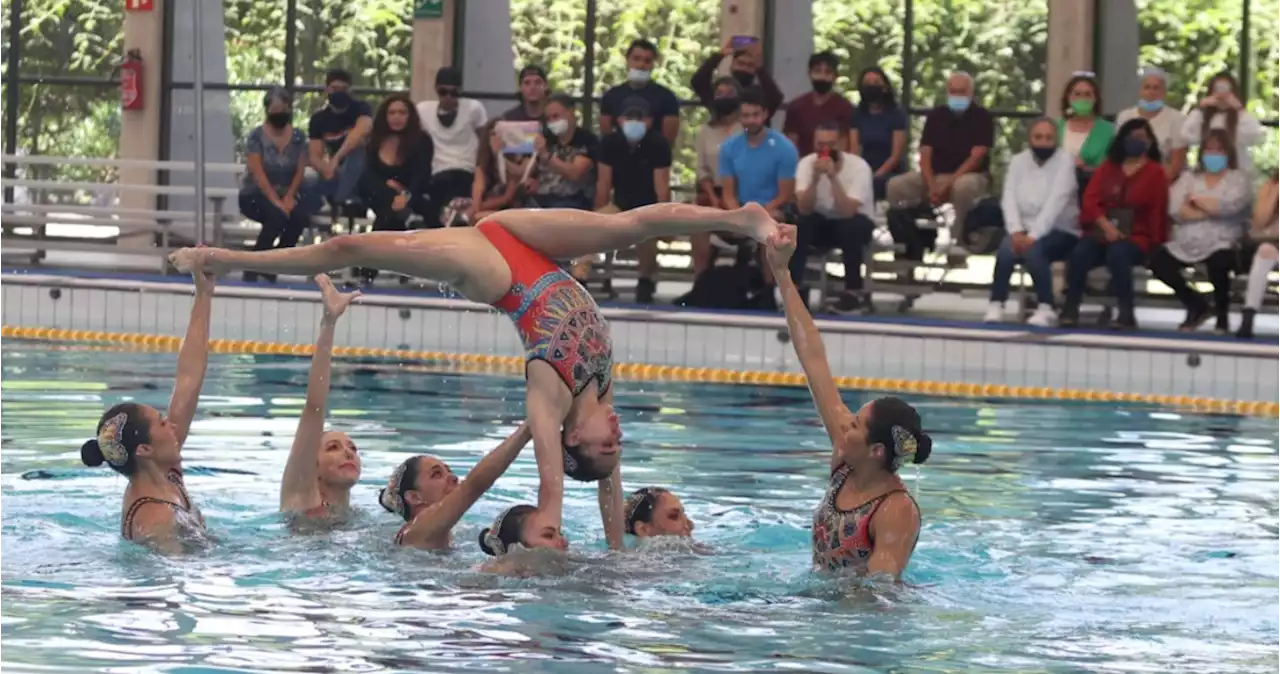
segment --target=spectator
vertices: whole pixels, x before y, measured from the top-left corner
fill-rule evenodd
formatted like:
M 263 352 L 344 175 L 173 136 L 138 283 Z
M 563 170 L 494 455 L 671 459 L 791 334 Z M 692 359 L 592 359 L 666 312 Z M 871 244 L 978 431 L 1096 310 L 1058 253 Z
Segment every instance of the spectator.
M 1187 115 L 1183 128 L 1183 139 L 1188 147 L 1198 146 L 1211 129 L 1224 129 L 1235 142 L 1235 150 L 1240 170 L 1252 173 L 1252 162 L 1249 149 L 1262 139 L 1262 129 L 1258 120 L 1244 109 L 1238 94 L 1238 86 L 1234 77 L 1228 72 L 1222 72 L 1212 78 L 1206 93 L 1196 108 Z
M 1183 137 L 1184 116 L 1178 109 L 1164 104 L 1167 93 L 1167 74 L 1160 69 L 1149 67 L 1142 71 L 1137 106 L 1120 111 L 1114 125 L 1119 126 L 1132 119 L 1140 117 L 1147 120 L 1154 132 L 1162 152 L 1167 179 L 1173 183 L 1186 167 L 1186 143 Z
M 1054 308 L 1052 263 L 1066 260 L 1079 242 L 1079 215 L 1075 160 L 1058 146 L 1058 124 L 1049 118 L 1039 118 L 1028 127 L 1029 147 L 1013 157 L 1006 173 L 1001 204 L 1004 221 L 1008 234 L 997 251 L 989 309 L 983 321 L 991 323 L 1002 321 L 1014 265 L 1020 262 L 1031 277 L 1037 299 L 1037 307 L 1027 322 L 1036 327 L 1053 327 L 1058 320 Z
M 927 116 L 920 144 L 920 171 L 896 176 L 888 182 L 886 191 L 891 208 L 899 212 L 890 214 L 890 224 L 895 240 L 906 245 L 906 259 L 921 260 L 925 246 L 936 233 L 919 232 L 914 216 L 904 211 L 927 203 L 934 207 L 950 201 L 956 211 L 951 228 L 953 250 L 960 252 L 964 220 L 973 206 L 989 189 L 989 152 L 994 140 L 994 123 L 989 111 L 973 102 L 974 82 L 969 73 L 957 72 L 949 76 L 947 84 L 947 103 L 934 108 Z
M 535 201 L 541 208 L 566 208 L 589 210 L 593 207 L 592 192 L 595 186 L 594 170 L 599 149 L 599 139 L 589 131 L 578 127 L 572 98 L 563 94 L 554 94 L 549 99 L 546 108 L 546 134 L 538 136 L 535 142 L 538 164 L 535 170 L 537 187 Z
M 1277 267 L 1280 251 L 1277 246 L 1280 232 L 1280 177 L 1274 171 L 1270 178 L 1260 189 L 1255 202 L 1249 236 L 1251 243 L 1249 248 L 1254 250 L 1253 254 L 1243 257 L 1251 260 L 1241 325 L 1236 333 L 1238 338 L 1249 339 L 1254 337 L 1253 326 L 1255 314 L 1260 311 L 1270 272 Z
M 804 284 L 807 259 L 811 247 L 840 248 L 845 271 L 845 290 L 832 307 L 836 313 L 851 313 L 860 309 L 863 283 L 862 266 L 864 251 L 874 231 L 874 200 L 871 168 L 861 157 L 841 151 L 840 147 L 847 132 L 836 120 L 820 122 L 812 134 L 816 150 L 799 161 L 796 171 L 796 199 L 799 216 L 795 251 L 789 264 L 791 277 L 799 285 L 801 298 L 808 302 L 808 289 Z
M 1084 192 L 1094 171 L 1106 159 L 1108 150 L 1115 133 L 1115 127 L 1105 119 L 1098 117 L 1102 104 L 1098 85 L 1092 73 L 1077 73 L 1066 84 L 1061 97 L 1060 108 L 1064 118 L 1058 122 L 1059 139 L 1063 149 L 1075 162 L 1075 173 L 1080 194 Z
M 1158 144 L 1148 122 L 1138 117 L 1121 126 L 1112 144 L 1107 159 L 1094 174 L 1082 199 L 1081 214 L 1082 236 L 1069 258 L 1065 304 L 1059 322 L 1064 326 L 1074 326 L 1078 321 L 1078 312 L 1090 269 L 1104 265 L 1109 269 L 1111 287 L 1119 308 L 1118 327 L 1136 330 L 1132 268 L 1141 264 L 1167 238 L 1169 188 L 1162 166 Z
M 319 191 L 335 205 L 344 204 L 353 197 L 364 168 L 365 153 L 363 147 L 366 138 L 372 128 L 372 108 L 366 103 L 351 96 L 352 76 L 344 70 L 334 69 L 326 74 L 327 105 L 311 116 L 309 126 L 309 163 L 320 175 Z
M 286 90 L 277 88 L 268 92 L 264 99 L 266 123 L 251 130 L 246 142 L 246 159 L 247 169 L 239 195 L 239 207 L 242 215 L 262 225 L 254 250 L 293 247 L 306 227 L 317 207 L 309 197 L 312 191 L 303 182 L 307 142 L 303 133 L 292 125 L 293 107 L 292 97 Z M 246 282 L 256 282 L 260 274 L 246 271 L 243 277 Z M 274 283 L 275 275 L 261 275 Z
M 445 66 L 437 71 L 435 83 L 438 100 L 420 102 L 416 108 L 424 129 L 431 138 L 434 151 L 431 180 L 428 189 L 429 199 L 425 216 L 427 226 L 435 227 L 440 224 L 442 210 L 455 199 L 469 197 L 474 182 L 475 164 L 480 144 L 480 136 L 487 121 L 486 109 L 480 102 L 469 98 L 461 98 L 462 75 L 459 69 Z
M 722 77 L 716 82 L 710 120 L 699 130 L 695 142 L 697 161 L 697 204 L 717 208 L 724 208 L 721 177 L 719 171 L 719 160 L 720 148 L 727 139 L 742 132 L 742 126 L 738 120 L 741 88 L 734 77 Z M 691 237 L 693 261 L 692 266 L 695 276 L 707 268 L 711 261 L 711 234 L 696 234 Z
M 906 114 L 897 104 L 891 83 L 884 71 L 878 67 L 871 67 L 862 71 L 858 79 L 859 103 L 852 116 L 849 143 L 849 151 L 860 156 L 874 169 L 873 179 L 876 200 L 886 199 L 886 186 L 889 180 L 903 172 L 903 159 L 906 151 L 908 118 Z
M 527 194 L 526 183 L 535 166 L 532 157 L 505 155 L 502 139 L 495 128 L 499 120 L 493 120 L 486 125 L 483 133 L 488 141 L 481 144 L 477 155 L 475 178 L 473 183 L 471 204 L 467 219 L 473 225 L 494 212 L 510 208 L 522 208 L 530 204 Z
M 628 70 L 626 83 L 610 88 L 604 95 L 601 101 L 600 133 L 605 137 L 614 131 L 614 119 L 620 115 L 620 109 L 625 101 L 633 97 L 643 98 L 648 104 L 653 115 L 654 123 L 671 147 L 675 147 L 680 127 L 680 112 L 678 99 L 671 90 L 652 81 L 652 72 L 658 57 L 657 46 L 645 39 L 636 39 L 629 45 L 626 55 Z
M 672 162 L 671 148 L 662 134 L 653 128 L 652 113 L 645 98 L 633 97 L 621 105 L 621 125 L 601 141 L 596 194 L 596 207 L 601 210 L 611 206 L 623 211 L 670 200 L 670 169 Z M 636 287 L 636 303 L 652 304 L 656 290 L 657 262 L 657 240 L 651 240 L 637 246 L 639 280 Z
M 784 96 L 777 84 L 764 66 L 763 50 L 758 39 L 745 48 L 733 48 L 733 39 L 728 39 L 720 51 L 708 57 L 691 78 L 691 87 L 703 105 L 710 107 L 714 99 L 714 91 L 713 80 L 715 72 L 724 58 L 732 56 L 730 73 L 738 82 L 742 89 L 757 87 L 762 93 L 762 100 L 767 112 L 765 124 L 784 102 Z
M 1238 252 L 1235 248 L 1242 238 L 1252 196 L 1249 175 L 1239 169 L 1235 147 L 1225 130 L 1214 129 L 1205 137 L 1196 170 L 1183 175 L 1173 187 L 1169 200 L 1169 213 L 1174 222 L 1170 241 L 1153 252 L 1150 267 L 1154 275 L 1172 289 L 1188 312 L 1179 330 L 1194 331 L 1209 317 L 1209 305 L 1202 296 L 1190 288 L 1182 275 L 1183 268 L 1200 263 L 1205 265 L 1212 285 L 1216 321 L 1215 332 L 1226 335 L 1229 331 L 1229 310 L 1232 272 L 1237 266 Z
M 783 131 L 796 147 L 799 156 L 808 156 L 814 152 L 814 132 L 819 125 L 827 122 L 836 123 L 840 132 L 840 141 L 838 149 L 845 149 L 845 142 L 854 112 L 852 104 L 842 95 L 833 91 L 839 65 L 839 58 L 829 50 L 811 55 L 808 62 L 808 69 L 812 90 L 794 99 L 787 106 Z
M 423 130 L 422 122 L 412 101 L 406 94 L 392 94 L 381 103 L 376 112 L 367 150 L 366 168 L 360 182 L 361 199 L 375 212 L 373 231 L 402 230 L 407 228 L 412 215 L 426 210 L 425 195 L 431 179 L 434 154 L 432 140 Z M 363 273 L 368 282 L 374 280 L 378 273 L 376 269 L 366 269 Z
M 508 121 L 545 121 L 546 98 L 548 89 L 546 72 L 538 65 L 527 65 L 520 72 L 518 77 L 520 90 L 519 95 L 520 103 L 507 111 L 502 115 L 502 119 Z

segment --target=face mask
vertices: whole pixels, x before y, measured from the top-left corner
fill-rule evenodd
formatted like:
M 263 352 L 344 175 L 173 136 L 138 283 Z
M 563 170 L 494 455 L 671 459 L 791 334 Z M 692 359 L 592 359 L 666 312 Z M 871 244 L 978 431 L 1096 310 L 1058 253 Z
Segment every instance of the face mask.
M 1042 163 L 1048 160 L 1056 153 L 1057 149 L 1056 147 L 1032 147 L 1031 149 L 1034 156 L 1038 161 Z
M 743 71 L 738 71 L 736 70 L 731 72 L 733 76 L 743 88 L 749 86 L 754 82 L 755 77 L 754 73 Z
M 1216 93 L 1232 93 L 1232 85 L 1228 82 L 1222 81 L 1214 84 L 1213 87 L 1213 91 Z
M 352 97 L 350 93 L 343 91 L 337 91 L 328 94 L 328 102 L 331 108 L 338 110 L 345 110 L 352 102 Z
M 815 92 L 819 94 L 827 94 L 832 90 L 834 82 L 830 80 L 813 79 L 811 82 L 812 87 Z
M 1123 146 L 1126 156 L 1134 158 L 1142 156 L 1147 152 L 1148 144 L 1145 140 L 1139 138 L 1129 137 L 1124 140 Z
M 717 98 L 713 100 L 712 105 L 713 110 L 719 115 L 726 115 L 731 114 L 737 110 L 739 106 L 739 99 L 736 97 L 728 98 Z
M 438 119 L 443 126 L 450 127 L 454 122 L 456 120 L 458 111 L 456 110 L 447 111 L 438 109 L 437 114 Z
M 1204 153 L 1202 156 L 1202 162 L 1205 168 L 1208 172 L 1216 174 L 1225 170 L 1228 165 L 1228 160 L 1227 155 L 1220 153 Z
M 1142 110 L 1148 112 L 1156 112 L 1161 110 L 1164 106 L 1164 101 L 1159 99 L 1155 100 L 1139 100 L 1138 107 Z
M 650 81 L 651 75 L 650 71 L 633 68 L 628 71 L 627 78 L 629 82 L 636 84 L 644 84 Z
M 970 105 L 970 98 L 966 96 L 948 96 L 947 105 L 953 112 L 960 114 L 966 111 Z
M 878 103 L 881 99 L 883 92 L 881 87 L 873 85 L 864 85 L 859 88 L 859 92 L 862 102 L 869 104 Z
M 644 137 L 647 130 L 643 121 L 635 120 L 626 120 L 622 126 L 622 130 L 625 137 L 630 141 L 634 142 L 638 141 Z
M 1075 115 L 1082 116 L 1092 114 L 1095 106 L 1094 101 L 1082 99 L 1078 99 L 1070 102 L 1070 108 Z
M 560 119 L 558 120 L 550 121 L 546 123 L 546 127 L 549 132 L 555 136 L 559 136 L 567 132 L 569 125 L 568 120 L 564 119 Z
M 279 112 L 277 113 L 269 113 L 266 117 L 268 124 L 278 129 L 282 128 L 291 123 L 292 117 L 292 112 Z

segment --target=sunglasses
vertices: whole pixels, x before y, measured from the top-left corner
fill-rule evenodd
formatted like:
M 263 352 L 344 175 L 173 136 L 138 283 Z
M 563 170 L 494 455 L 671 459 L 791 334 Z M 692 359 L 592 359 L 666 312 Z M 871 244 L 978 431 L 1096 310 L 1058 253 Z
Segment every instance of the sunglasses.
M 450 97 L 457 98 L 460 94 L 460 89 L 454 88 L 437 88 L 436 92 L 439 97 Z

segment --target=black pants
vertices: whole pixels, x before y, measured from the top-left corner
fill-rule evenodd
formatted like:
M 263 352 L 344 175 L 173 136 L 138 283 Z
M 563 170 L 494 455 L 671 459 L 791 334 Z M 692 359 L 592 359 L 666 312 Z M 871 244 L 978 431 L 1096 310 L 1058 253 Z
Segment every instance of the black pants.
M 429 200 L 424 209 L 425 227 L 432 228 L 441 226 L 441 217 L 443 210 L 453 199 L 471 197 L 475 173 L 458 169 L 452 169 L 433 174 L 428 189 Z
M 850 218 L 834 219 L 815 213 L 800 216 L 797 223 L 797 233 L 796 250 L 790 262 L 790 271 L 793 281 L 799 286 L 806 286 L 805 280 L 806 264 L 812 248 L 830 249 L 840 248 L 845 269 L 845 292 L 853 292 L 861 290 L 863 283 L 862 266 L 865 248 L 870 242 L 874 227 L 873 221 L 864 214 L 856 214 Z
M 290 248 L 296 245 L 301 234 L 307 228 L 312 211 L 300 199 L 290 213 L 286 213 L 272 203 L 256 188 L 241 189 L 238 199 L 239 208 L 242 215 L 261 224 L 260 233 L 252 250 L 257 251 L 270 250 L 276 248 Z M 245 272 L 244 277 L 246 281 L 254 281 L 260 277 L 273 282 L 276 278 L 274 274 L 258 274 L 254 272 Z
M 372 231 L 406 231 L 409 218 L 416 213 L 420 215 L 425 211 L 428 200 L 424 195 L 412 195 L 405 207 L 399 210 L 393 210 L 393 202 L 400 193 L 385 185 L 376 185 L 361 183 L 360 198 L 375 214 Z M 357 268 L 355 273 L 370 282 L 377 278 L 379 270 L 370 268 Z
M 1203 308 L 1207 303 L 1202 295 L 1191 288 L 1181 273 L 1183 269 L 1192 265 L 1183 262 L 1172 255 L 1165 246 L 1160 246 L 1152 255 L 1150 268 L 1154 276 L 1171 288 L 1181 303 L 1190 311 Z M 1238 267 L 1238 252 L 1228 249 L 1215 252 L 1204 261 L 1213 289 L 1214 308 L 1219 317 L 1225 317 L 1229 310 L 1232 271 Z

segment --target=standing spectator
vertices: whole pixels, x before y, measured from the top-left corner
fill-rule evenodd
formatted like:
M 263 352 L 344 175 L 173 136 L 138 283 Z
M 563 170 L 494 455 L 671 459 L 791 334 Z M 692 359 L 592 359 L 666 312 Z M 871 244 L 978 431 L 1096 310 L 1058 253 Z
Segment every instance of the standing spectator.
M 1255 202 L 1249 235 L 1250 249 L 1254 249 L 1253 255 L 1246 255 L 1243 259 L 1251 259 L 1242 320 L 1236 336 L 1243 339 L 1250 339 L 1254 337 L 1253 326 L 1255 314 L 1260 310 L 1270 274 L 1277 266 L 1280 255 L 1280 249 L 1277 245 L 1280 240 L 1280 177 L 1274 171 L 1270 178 L 1260 189 Z
M 1067 259 L 1079 241 L 1079 216 L 1075 160 L 1058 147 L 1058 124 L 1049 118 L 1039 118 L 1028 129 L 1029 147 L 1012 158 L 1005 177 L 1001 207 L 1008 234 L 997 251 L 989 308 L 983 321 L 991 323 L 1002 321 L 1015 263 L 1021 262 L 1032 279 L 1038 305 L 1028 320 L 1028 324 L 1039 327 L 1053 327 L 1058 320 L 1053 304 L 1052 263 Z
M 951 229 L 952 249 L 960 253 L 964 221 L 972 207 L 989 190 L 989 153 L 994 141 L 994 123 L 989 111 L 973 102 L 974 84 L 969 73 L 957 72 L 950 75 L 947 82 L 947 103 L 934 108 L 927 116 L 920 144 L 920 171 L 896 176 L 887 183 L 887 197 L 891 207 L 899 213 L 890 213 L 890 226 L 895 240 L 906 245 L 906 259 L 920 260 L 933 232 L 926 234 L 919 231 L 913 214 L 904 211 L 927 203 L 935 207 L 949 201 L 955 208 L 955 217 Z
M 303 184 L 307 142 L 303 133 L 292 125 L 293 107 L 292 96 L 283 89 L 276 88 L 268 92 L 264 99 L 266 123 L 251 130 L 246 142 L 246 161 L 247 169 L 239 195 L 239 207 L 242 215 L 261 224 L 261 229 L 253 250 L 293 247 L 308 224 L 317 207 L 309 197 L 312 191 Z M 260 274 L 245 271 L 243 277 L 246 282 L 256 282 Z M 260 275 L 273 283 L 274 275 Z
M 835 121 L 824 121 L 812 132 L 815 151 L 800 160 L 796 169 L 796 203 L 800 215 L 797 227 L 796 248 L 789 264 L 791 277 L 799 286 L 801 298 L 808 303 L 808 289 L 804 282 L 810 247 L 840 248 L 845 271 L 845 291 L 832 307 L 836 313 L 851 313 L 861 308 L 861 293 L 863 285 L 862 267 L 864 252 L 874 230 L 874 200 L 871 167 L 860 157 L 839 150 L 847 132 Z
M 859 103 L 852 116 L 849 143 L 849 151 L 860 156 L 873 168 L 875 199 L 881 200 L 886 198 L 886 187 L 889 180 L 903 172 L 903 159 L 906 151 L 908 119 L 906 113 L 898 106 L 891 82 L 880 67 L 869 67 L 860 73 L 858 81 Z
M 542 67 L 535 65 L 527 65 L 519 73 L 519 104 L 508 110 L 502 115 L 502 119 L 508 121 L 545 121 L 545 113 L 547 90 L 547 76 Z
M 1079 192 L 1083 194 L 1093 173 L 1105 159 L 1115 132 L 1115 127 L 1108 121 L 1097 116 L 1102 106 L 1098 85 L 1092 73 L 1078 73 L 1071 78 L 1063 89 L 1060 106 L 1063 117 L 1058 124 L 1059 137 L 1063 150 L 1074 159 Z
M 320 175 L 319 191 L 334 205 L 344 204 L 353 197 L 364 168 L 365 153 L 363 148 L 366 137 L 372 128 L 372 108 L 365 102 L 351 96 L 352 77 L 346 70 L 334 69 L 326 72 L 326 85 L 327 105 L 311 116 L 309 126 L 309 163 Z
M 589 210 L 593 207 L 592 193 L 595 186 L 594 171 L 599 150 L 599 139 L 589 131 L 578 127 L 572 98 L 564 94 L 554 94 L 549 99 L 546 108 L 546 134 L 537 136 L 535 143 L 538 164 L 535 173 L 537 188 L 534 198 L 540 208 L 566 208 Z
M 697 161 L 697 204 L 717 208 L 724 208 L 723 201 L 722 182 L 719 171 L 719 156 L 722 145 L 729 138 L 742 132 L 742 126 L 738 120 L 741 88 L 735 78 L 725 76 L 716 81 L 713 101 L 710 110 L 711 116 L 708 122 L 699 129 L 695 142 Z M 693 261 L 692 266 L 695 276 L 707 268 L 711 261 L 711 234 L 692 234 L 691 239 Z
M 597 211 L 613 206 L 623 211 L 670 200 L 670 169 L 672 161 L 671 147 L 661 133 L 654 129 L 651 110 L 644 98 L 635 97 L 624 102 L 621 109 L 621 125 L 601 141 L 596 194 Z M 651 240 L 637 246 L 639 280 L 636 287 L 636 303 L 652 304 L 656 290 L 657 262 L 657 240 Z
M 787 105 L 783 131 L 796 147 L 799 156 L 808 156 L 814 152 L 814 131 L 821 123 L 835 123 L 840 131 L 839 149 L 843 149 L 854 111 L 852 104 L 842 95 L 833 91 L 839 65 L 839 58 L 829 50 L 811 55 L 808 62 L 808 69 L 812 90 L 796 98 Z
M 1140 265 L 1167 238 L 1169 187 L 1163 170 L 1159 148 L 1149 124 L 1141 118 L 1131 120 L 1120 128 L 1113 142 L 1106 161 L 1096 171 L 1085 192 L 1081 208 L 1082 236 L 1069 258 L 1065 301 L 1060 323 L 1064 326 L 1074 326 L 1078 320 L 1078 312 L 1090 269 L 1104 265 L 1108 268 L 1112 293 L 1116 297 L 1119 313 L 1117 325 L 1125 329 L 1137 329 L 1134 307 L 1133 267 Z
M 428 189 L 429 198 L 425 219 L 428 227 L 438 227 L 442 210 L 453 200 L 470 196 L 474 180 L 475 164 L 480 145 L 480 136 L 487 121 L 487 115 L 482 104 L 474 99 L 461 98 L 462 76 L 460 69 L 446 66 L 438 70 L 435 83 L 438 100 L 420 102 L 416 108 L 424 129 L 431 138 L 434 151 L 431 180 Z
M 601 101 L 600 134 L 606 136 L 613 132 L 615 126 L 614 119 L 620 115 L 620 109 L 625 101 L 633 97 L 643 98 L 648 103 L 654 119 L 654 126 L 658 128 L 670 146 L 675 147 L 679 132 L 680 124 L 679 100 L 671 90 L 652 81 L 652 72 L 658 57 L 657 46 L 645 39 L 635 39 L 625 52 L 628 69 L 627 83 L 612 87 L 604 95 Z
M 473 225 L 494 212 L 510 208 L 521 208 L 529 205 L 526 187 L 526 181 L 535 167 L 534 160 L 528 156 L 505 156 L 503 141 L 495 128 L 499 120 L 491 120 L 485 127 L 483 134 L 488 141 L 481 144 L 477 155 L 475 176 L 472 188 L 471 206 L 466 220 Z
M 360 182 L 361 197 L 375 212 L 373 231 L 406 230 L 412 214 L 424 212 L 426 189 L 431 179 L 433 160 L 433 146 L 431 137 L 424 132 L 416 108 L 406 94 L 392 94 L 381 103 L 376 111 L 367 151 L 366 168 Z M 378 274 L 377 269 L 365 269 L 363 274 L 370 283 Z
M 1211 129 L 1224 129 L 1234 142 L 1239 168 L 1247 173 L 1252 173 L 1252 162 L 1249 150 L 1262 139 L 1262 129 L 1258 120 L 1244 109 L 1238 94 L 1238 86 L 1234 77 L 1228 72 L 1222 72 L 1210 80 L 1207 92 L 1196 108 L 1187 115 L 1183 128 L 1183 138 L 1188 147 L 1198 146 Z
M 767 111 L 766 123 L 784 102 L 784 96 L 777 84 L 765 67 L 762 47 L 758 39 L 749 46 L 741 48 L 734 48 L 732 38 L 727 40 L 720 51 L 709 56 L 691 78 L 691 87 L 703 105 L 710 107 L 714 98 L 713 78 L 716 70 L 720 65 L 724 58 L 732 56 L 730 74 L 739 82 L 741 89 L 758 88 L 761 92 L 761 100 Z
M 1173 187 L 1169 200 L 1169 213 L 1174 222 L 1170 241 L 1153 252 L 1150 267 L 1154 276 L 1171 288 L 1188 312 L 1179 330 L 1194 331 L 1209 317 L 1209 305 L 1201 295 L 1190 288 L 1182 275 L 1183 268 L 1200 263 L 1205 264 L 1212 285 L 1216 321 L 1215 332 L 1226 335 L 1229 331 L 1229 309 L 1232 271 L 1237 267 L 1238 252 L 1236 248 L 1242 238 L 1252 196 L 1249 175 L 1239 169 L 1235 147 L 1225 130 L 1214 129 L 1205 137 L 1196 170 L 1183 175 Z
M 1176 181 L 1186 167 L 1187 145 L 1183 136 L 1184 116 L 1178 109 L 1166 105 L 1165 100 L 1167 93 L 1167 74 L 1158 68 L 1148 67 L 1142 71 L 1137 106 L 1120 111 L 1114 125 L 1119 126 L 1132 119 L 1140 117 L 1147 120 L 1154 132 L 1163 156 L 1166 176 L 1170 183 Z

